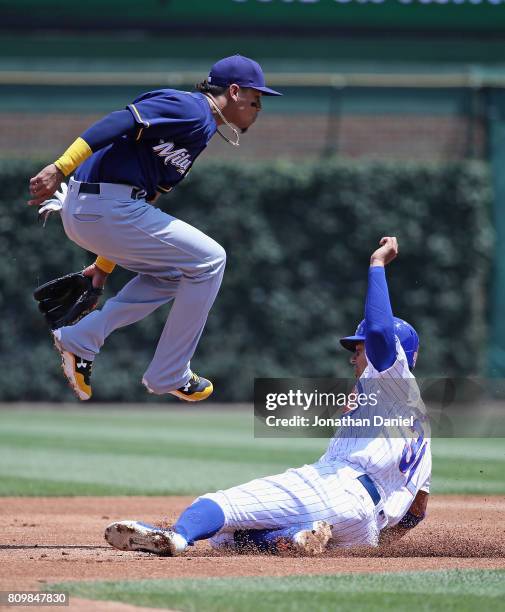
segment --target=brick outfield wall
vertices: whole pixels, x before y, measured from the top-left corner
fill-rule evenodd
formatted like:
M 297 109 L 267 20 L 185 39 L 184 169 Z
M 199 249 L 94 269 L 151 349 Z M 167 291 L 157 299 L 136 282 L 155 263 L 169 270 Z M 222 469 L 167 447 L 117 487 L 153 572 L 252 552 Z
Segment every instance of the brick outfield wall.
M 268 159 L 281 157 L 299 160 L 337 154 L 349 158 L 372 157 L 391 159 L 437 161 L 460 159 L 468 157 L 484 158 L 486 149 L 486 131 L 483 122 L 478 120 L 471 124 L 468 117 L 403 114 L 383 115 L 345 115 L 338 121 L 327 115 L 292 114 L 288 115 L 262 115 L 248 133 L 241 137 L 241 145 L 238 149 L 227 144 L 216 134 L 203 156 L 228 159 Z M 0 157 L 12 159 L 16 158 L 37 157 L 51 159 L 56 157 L 81 133 L 101 116 L 78 114 L 43 114 L 5 113 L 0 115 Z M 224 125 L 221 131 L 229 132 Z

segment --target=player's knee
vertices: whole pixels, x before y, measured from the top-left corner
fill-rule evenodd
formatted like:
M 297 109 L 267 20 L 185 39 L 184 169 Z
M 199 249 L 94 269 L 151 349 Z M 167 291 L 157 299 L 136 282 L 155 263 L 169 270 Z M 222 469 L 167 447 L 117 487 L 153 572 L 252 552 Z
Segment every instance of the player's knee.
M 219 243 L 215 242 L 214 243 L 209 253 L 213 268 L 217 269 L 224 268 L 226 261 L 226 251 Z
M 203 256 L 203 261 L 205 264 L 205 270 L 202 270 L 205 275 L 213 276 L 218 275 L 222 276 L 226 263 L 226 252 L 221 245 L 213 240 L 209 240 L 206 246 L 205 252 Z

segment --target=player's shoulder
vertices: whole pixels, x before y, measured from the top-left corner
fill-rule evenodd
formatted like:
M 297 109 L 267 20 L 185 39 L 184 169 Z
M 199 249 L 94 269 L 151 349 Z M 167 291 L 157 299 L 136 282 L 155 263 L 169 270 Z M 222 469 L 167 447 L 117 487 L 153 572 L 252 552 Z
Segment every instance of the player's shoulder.
M 181 117 L 187 117 L 187 118 L 203 116 L 208 114 L 208 104 L 202 95 L 197 92 L 191 92 L 167 88 L 142 93 L 134 100 L 133 104 L 148 102 L 152 105 L 158 107 L 160 112 L 169 111 Z

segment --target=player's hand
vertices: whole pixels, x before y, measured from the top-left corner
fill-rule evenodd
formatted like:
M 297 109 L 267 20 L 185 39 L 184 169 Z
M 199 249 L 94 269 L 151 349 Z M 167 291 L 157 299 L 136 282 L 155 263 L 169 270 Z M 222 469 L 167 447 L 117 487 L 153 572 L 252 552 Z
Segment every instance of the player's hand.
M 91 277 L 92 279 L 92 284 L 94 288 L 103 288 L 109 274 L 100 269 L 94 262 L 93 264 L 84 269 L 83 272 L 84 276 Z
M 371 255 L 370 264 L 372 266 L 385 266 L 395 259 L 398 254 L 398 245 L 396 237 L 382 237 L 379 243 L 380 247 Z
M 35 198 L 28 201 L 28 204 L 37 206 L 41 204 L 52 196 L 58 188 L 64 179 L 64 175 L 53 163 L 47 166 L 34 177 L 30 179 L 30 194 Z

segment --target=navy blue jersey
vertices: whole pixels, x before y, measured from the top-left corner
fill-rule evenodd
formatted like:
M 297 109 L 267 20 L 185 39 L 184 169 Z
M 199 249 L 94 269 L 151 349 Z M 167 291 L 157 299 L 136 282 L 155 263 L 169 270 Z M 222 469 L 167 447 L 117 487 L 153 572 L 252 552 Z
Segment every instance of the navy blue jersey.
M 152 198 L 157 192 L 167 192 L 185 177 L 195 160 L 207 145 L 217 128 L 216 123 L 204 94 L 179 91 L 172 89 L 163 89 L 142 94 L 131 104 L 127 106 L 134 119 L 135 128 L 94 153 L 75 171 L 75 177 L 78 181 L 117 183 L 132 185 L 146 190 L 148 198 Z

